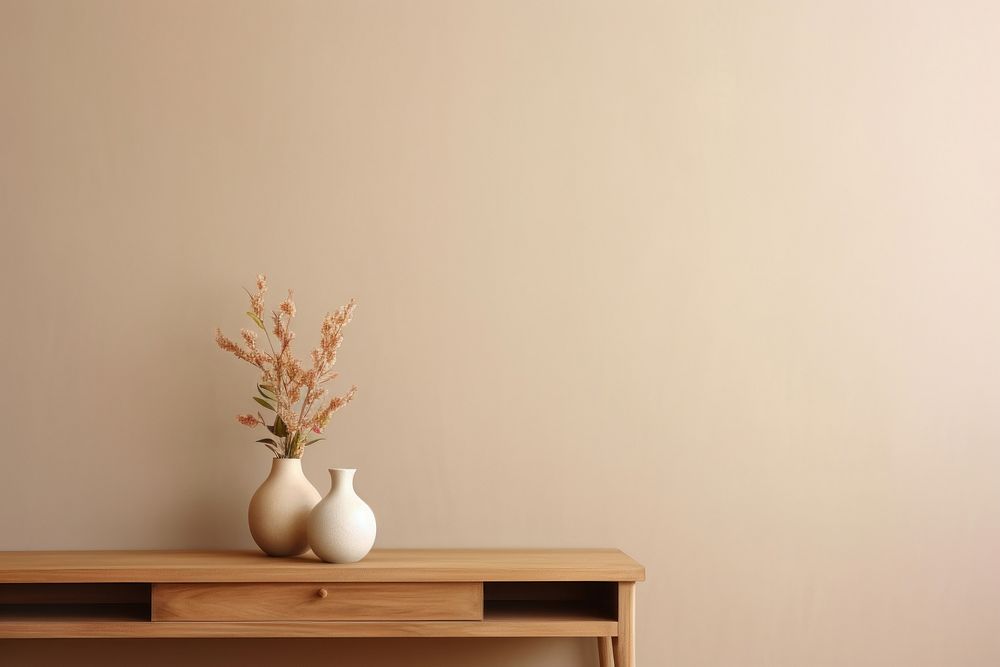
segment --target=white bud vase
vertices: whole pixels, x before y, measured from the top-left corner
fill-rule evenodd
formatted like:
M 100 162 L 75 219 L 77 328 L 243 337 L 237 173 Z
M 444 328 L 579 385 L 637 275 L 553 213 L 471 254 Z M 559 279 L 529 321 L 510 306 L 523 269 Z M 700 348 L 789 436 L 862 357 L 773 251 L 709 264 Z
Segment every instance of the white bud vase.
M 321 499 L 320 494 L 304 475 L 300 459 L 288 458 L 275 458 L 269 475 L 252 497 L 249 507 L 249 525 L 252 537 L 260 549 L 270 556 L 298 556 L 308 550 L 307 524 L 309 513 Z
M 359 561 L 367 555 L 373 546 L 376 535 L 376 523 L 374 514 L 370 508 L 355 492 L 353 484 L 356 469 L 330 469 L 331 479 L 331 491 L 311 512 L 308 522 L 309 544 L 317 556 L 325 561 L 333 563 L 350 563 Z

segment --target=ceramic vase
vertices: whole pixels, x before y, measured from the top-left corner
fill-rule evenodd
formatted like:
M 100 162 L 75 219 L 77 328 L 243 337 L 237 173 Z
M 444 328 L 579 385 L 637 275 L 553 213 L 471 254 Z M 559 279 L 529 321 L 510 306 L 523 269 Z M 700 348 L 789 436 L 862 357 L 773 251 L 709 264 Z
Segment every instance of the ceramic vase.
M 351 563 L 363 559 L 372 548 L 376 535 L 376 523 L 374 514 L 370 508 L 356 493 L 353 484 L 356 469 L 330 469 L 331 479 L 331 491 L 311 512 L 308 522 L 309 544 L 317 556 L 325 561 L 333 563 Z
M 252 537 L 260 549 L 270 556 L 298 556 L 309 549 L 307 527 L 309 513 L 321 499 L 320 494 L 304 475 L 300 459 L 288 458 L 274 458 L 270 474 L 254 494 L 249 505 L 249 525 Z

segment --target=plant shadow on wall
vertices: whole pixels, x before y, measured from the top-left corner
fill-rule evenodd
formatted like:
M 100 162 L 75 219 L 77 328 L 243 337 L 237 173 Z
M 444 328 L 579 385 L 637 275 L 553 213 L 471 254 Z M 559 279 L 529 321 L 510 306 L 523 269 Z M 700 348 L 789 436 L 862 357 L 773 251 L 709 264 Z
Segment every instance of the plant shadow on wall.
M 355 299 L 326 315 L 321 326 L 319 343 L 311 352 L 309 362 L 302 363 L 292 354 L 295 335 L 291 327 L 296 311 L 292 291 L 269 316 L 265 316 L 264 298 L 268 288 L 265 275 L 258 275 L 255 293 L 246 289 L 250 308 L 246 313 L 256 329 L 241 329 L 242 346 L 216 329 L 216 343 L 220 348 L 255 367 L 259 372 L 255 394 L 250 397 L 258 409 L 236 416 L 239 423 L 252 429 L 263 427 L 269 434 L 255 441 L 270 449 L 274 457 L 270 474 L 250 500 L 249 524 L 252 537 L 261 550 L 272 556 L 298 556 L 312 548 L 317 555 L 330 562 L 354 562 L 364 557 L 372 547 L 375 537 L 375 518 L 370 508 L 353 492 L 354 470 L 331 469 L 331 493 L 321 504 L 319 494 L 302 472 L 301 459 L 308 447 L 323 440 L 321 436 L 334 414 L 354 399 L 358 388 L 354 385 L 345 394 L 329 397 L 326 385 L 339 377 L 334 368 L 343 338 L 343 329 L 351 321 L 356 305 Z

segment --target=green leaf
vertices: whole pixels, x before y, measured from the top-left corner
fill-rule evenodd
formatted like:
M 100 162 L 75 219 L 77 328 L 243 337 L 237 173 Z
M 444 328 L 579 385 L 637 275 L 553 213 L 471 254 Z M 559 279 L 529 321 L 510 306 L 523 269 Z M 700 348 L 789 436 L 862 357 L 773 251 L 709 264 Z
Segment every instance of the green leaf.
M 274 440 L 270 439 L 262 439 L 257 441 L 258 442 L 264 444 L 276 457 L 280 457 L 282 453 L 280 448 Z
M 263 398 L 267 399 L 272 401 L 277 399 L 273 392 L 266 387 L 262 385 L 257 385 L 258 391 Z
M 251 311 L 247 311 L 246 313 L 255 323 L 259 328 L 264 329 L 264 324 L 261 318 Z
M 309 440 L 304 443 L 304 446 L 308 446 L 314 443 L 326 439 L 321 437 L 320 438 L 316 438 Z
M 275 409 L 273 405 L 259 397 L 254 396 L 256 397 L 252 397 L 257 403 L 269 410 L 273 411 L 274 413 Z
M 288 434 L 287 428 L 285 424 L 282 420 L 280 416 L 277 416 L 273 428 L 272 433 L 278 437 L 286 437 Z

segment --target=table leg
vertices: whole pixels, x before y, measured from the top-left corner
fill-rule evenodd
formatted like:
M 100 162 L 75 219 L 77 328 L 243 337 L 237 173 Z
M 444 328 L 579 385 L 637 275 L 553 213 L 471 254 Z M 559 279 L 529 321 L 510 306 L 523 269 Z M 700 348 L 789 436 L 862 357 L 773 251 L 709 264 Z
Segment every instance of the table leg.
M 600 667 L 615 667 L 614 662 L 612 641 L 612 637 L 597 637 L 598 646 L 599 662 Z
M 620 582 L 618 593 L 618 635 L 613 643 L 614 647 L 616 667 L 635 667 L 635 628 L 634 624 L 635 610 L 635 582 Z

